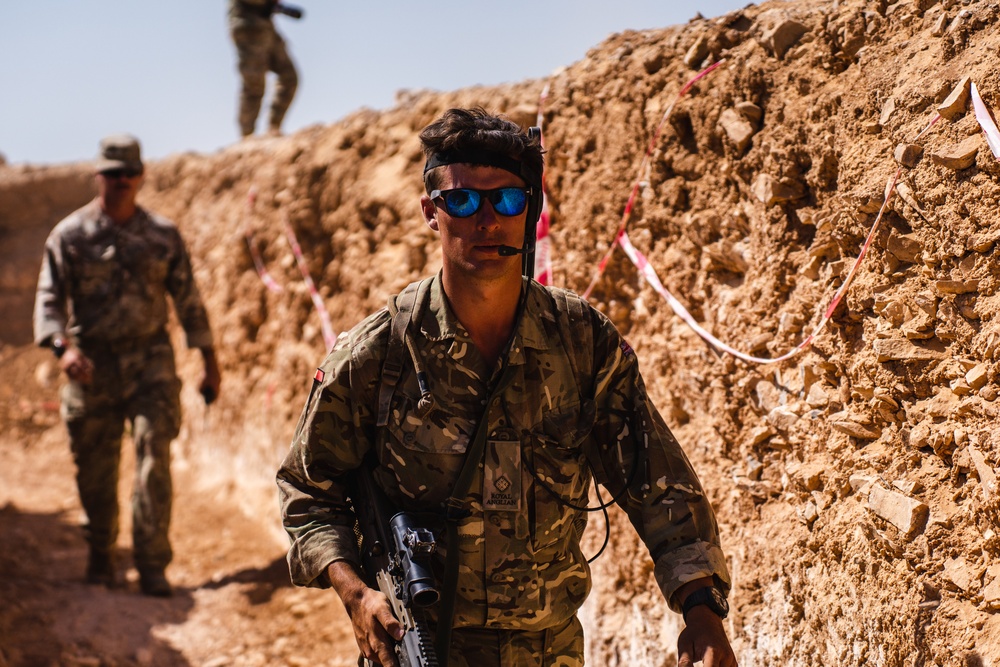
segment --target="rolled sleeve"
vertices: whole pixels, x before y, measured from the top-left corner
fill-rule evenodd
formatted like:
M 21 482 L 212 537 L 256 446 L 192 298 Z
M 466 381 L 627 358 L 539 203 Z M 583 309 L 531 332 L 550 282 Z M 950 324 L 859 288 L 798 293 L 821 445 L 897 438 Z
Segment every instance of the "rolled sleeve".
M 196 283 L 189 254 L 179 234 L 177 234 L 174 241 L 176 245 L 175 254 L 167 284 L 179 319 L 186 335 L 186 341 L 189 348 L 212 348 L 214 343 L 206 309 Z
M 597 372 L 595 397 L 598 419 L 594 431 L 605 478 L 612 493 L 628 487 L 619 502 L 654 560 L 656 580 L 670 606 L 674 609 L 673 594 L 685 582 L 712 575 L 722 590 L 729 591 L 730 577 L 721 546 L 715 514 L 687 457 L 647 395 L 635 354 L 610 323 L 600 316 L 603 326 L 598 329 L 595 341 L 597 358 L 604 360 Z
M 290 449 L 277 473 L 280 508 L 284 527 L 290 538 L 290 547 L 287 557 L 292 582 L 299 586 L 329 587 L 325 571 L 330 563 L 342 560 L 357 564 L 361 562 L 354 530 L 355 516 L 347 494 L 347 476 L 358 468 L 371 446 L 369 428 L 361 423 L 370 419 L 370 412 L 351 383 L 358 370 L 353 363 L 349 333 L 342 340 L 319 369 L 297 427 Z
M 67 325 L 67 309 L 63 281 L 64 264 L 60 245 L 57 239 L 50 237 L 46 244 L 37 286 L 33 323 L 35 343 L 41 346 L 48 345 L 53 337 L 60 334 L 65 334 Z
M 708 542 L 699 541 L 692 544 L 683 545 L 661 555 L 654 565 L 654 577 L 670 607 L 674 611 L 680 613 L 681 609 L 672 596 L 680 587 L 689 582 L 704 577 L 713 577 L 724 594 L 728 595 L 731 585 L 723 551 L 719 545 Z

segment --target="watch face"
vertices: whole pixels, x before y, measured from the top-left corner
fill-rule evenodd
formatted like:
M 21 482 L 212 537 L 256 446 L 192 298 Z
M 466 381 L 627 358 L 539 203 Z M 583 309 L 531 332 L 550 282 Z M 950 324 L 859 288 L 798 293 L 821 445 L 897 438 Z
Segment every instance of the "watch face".
M 719 589 L 713 586 L 709 586 L 698 590 L 689 595 L 685 602 L 683 611 L 685 618 L 688 611 L 695 606 L 702 605 L 708 606 L 713 612 L 721 618 L 726 618 L 729 611 L 729 606 L 726 598 Z
M 728 601 L 718 589 L 714 587 L 709 587 L 709 594 L 714 606 L 718 607 L 718 611 L 723 611 L 723 617 L 728 613 L 729 609 Z

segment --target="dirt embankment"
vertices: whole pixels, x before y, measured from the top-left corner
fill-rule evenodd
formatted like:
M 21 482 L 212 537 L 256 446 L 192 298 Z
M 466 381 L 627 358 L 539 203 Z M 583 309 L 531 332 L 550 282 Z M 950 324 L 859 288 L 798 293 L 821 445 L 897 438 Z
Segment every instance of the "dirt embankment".
M 636 178 L 644 182 L 628 227 L 632 241 L 702 326 L 744 352 L 774 358 L 809 335 L 850 270 L 882 204 L 887 182 L 898 167 L 894 152 L 907 164 L 849 292 L 811 348 L 776 365 L 750 364 L 716 352 L 680 321 L 618 249 L 591 299 L 618 324 L 638 351 L 652 396 L 687 450 L 715 502 L 735 582 L 729 630 L 743 665 L 1000 665 L 1000 503 L 995 478 L 1000 456 L 997 421 L 999 170 L 967 102 L 948 98 L 967 75 L 990 105 L 1000 108 L 1000 5 L 988 1 L 800 2 L 762 4 L 727 16 L 669 29 L 618 34 L 548 80 L 446 93 L 401 94 L 395 109 L 360 112 L 334 125 L 244 143 L 213 155 L 177 155 L 152 165 L 142 201 L 181 224 L 219 336 L 225 394 L 206 416 L 190 383 L 184 394 L 189 416 L 177 451 L 185 480 L 212 501 L 191 508 L 218 530 L 229 512 L 270 537 L 251 557 L 266 564 L 281 556 L 271 479 L 323 349 L 322 326 L 286 240 L 285 222 L 293 228 L 336 332 L 348 328 L 407 283 L 438 268 L 437 245 L 419 217 L 419 129 L 449 106 L 479 104 L 533 124 L 543 86 L 550 86 L 543 110 L 556 282 L 583 292 L 612 240 Z M 662 664 L 679 626 L 650 584 L 650 566 L 617 516 L 612 553 L 596 562 L 596 589 L 584 611 L 592 665 Z M 28 452 L 9 459 L 39 468 L 34 450 L 57 451 L 56 416 L 38 417 L 38 406 L 53 395 L 35 382 L 35 367 L 46 355 L 25 350 L 23 323 L 4 322 L 3 368 L 20 369 L 21 391 L 4 390 L 5 449 Z M 179 565 L 191 588 L 190 607 L 172 607 L 140 628 L 180 664 L 206 664 L 204 555 L 178 550 Z M 294 630 L 290 589 L 278 588 L 276 607 L 260 606 L 239 641 L 215 648 L 233 664 L 249 664 L 248 636 L 271 648 L 271 660 L 294 664 L 294 651 L 275 648 L 278 628 L 292 645 L 313 640 Z M 44 230 L 0 225 L 28 261 L 4 282 L 23 292 L 33 285 L 41 238 L 64 211 L 53 202 Z M 721 57 L 726 62 L 678 101 L 643 173 L 636 173 L 658 122 L 686 79 Z M 270 292 L 255 270 L 244 235 L 252 230 L 268 270 L 283 290 Z M 11 493 L 6 513 L 22 518 L 33 512 L 25 483 L 9 478 L 28 498 Z M 23 169 L 7 167 L 0 178 L 14 193 L 29 183 Z M 0 640 L 24 653 L 0 610 Z M 190 547 L 227 551 L 203 532 Z M 214 620 L 245 612 L 220 600 Z M 186 378 L 196 374 L 195 358 L 180 354 Z M 77 536 L 61 536 L 83 567 Z M 106 664 L 134 664 L 136 652 L 120 654 Z M 12 532 L 11 518 L 0 524 L 2 538 L 32 531 Z M 30 607 L 34 590 L 11 584 Z M 177 534 L 206 530 L 183 519 Z M 55 510 L 48 518 L 57 531 L 66 518 Z M 917 139 L 942 105 L 945 116 Z M 337 606 L 319 611 L 339 619 Z

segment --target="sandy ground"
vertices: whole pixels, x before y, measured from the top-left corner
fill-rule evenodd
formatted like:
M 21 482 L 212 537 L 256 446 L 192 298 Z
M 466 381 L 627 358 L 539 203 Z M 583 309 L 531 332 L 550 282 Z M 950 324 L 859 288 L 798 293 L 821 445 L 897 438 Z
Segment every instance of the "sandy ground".
M 19 407 L 32 418 L 12 423 L 0 440 L 0 665 L 15 667 L 233 666 L 316 665 L 343 667 L 356 664 L 356 646 L 343 608 L 333 592 L 292 588 L 284 559 L 284 546 L 275 535 L 276 515 L 253 517 L 221 494 L 196 483 L 199 477 L 186 460 L 174 457 L 175 503 L 171 535 L 176 558 L 167 571 L 176 591 L 170 599 L 149 598 L 138 593 L 137 575 L 130 561 L 130 525 L 127 508 L 133 459 L 127 438 L 123 451 L 121 494 L 123 510 L 122 532 L 119 541 L 126 586 L 113 590 L 84 583 L 87 549 L 80 525 L 84 517 L 76 493 L 72 457 L 51 395 L 55 390 L 34 387 L 33 369 L 48 364 L 48 354 L 35 349 L 7 350 L 0 357 L 5 378 L 22 377 L 28 390 Z

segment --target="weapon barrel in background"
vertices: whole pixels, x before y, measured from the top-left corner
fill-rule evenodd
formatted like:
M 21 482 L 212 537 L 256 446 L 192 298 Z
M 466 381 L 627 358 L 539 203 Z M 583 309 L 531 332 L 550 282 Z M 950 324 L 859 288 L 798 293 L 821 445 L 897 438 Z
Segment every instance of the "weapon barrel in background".
M 277 3 L 274 8 L 275 12 L 288 16 L 295 19 L 300 19 L 304 16 L 304 10 L 296 6 L 281 3 Z

